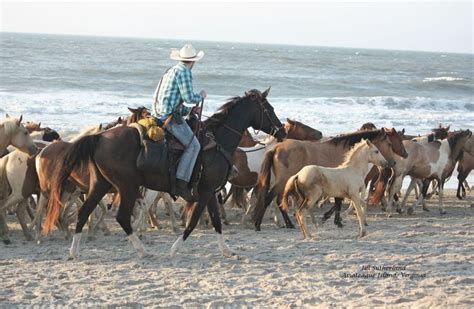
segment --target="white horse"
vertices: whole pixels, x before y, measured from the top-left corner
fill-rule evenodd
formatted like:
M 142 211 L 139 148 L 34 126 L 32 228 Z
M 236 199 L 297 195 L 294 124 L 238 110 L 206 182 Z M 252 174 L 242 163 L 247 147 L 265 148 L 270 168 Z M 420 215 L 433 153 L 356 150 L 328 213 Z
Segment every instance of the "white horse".
M 362 140 L 353 147 L 345 156 L 344 162 L 335 168 L 328 168 L 315 165 L 309 165 L 304 167 L 296 174 L 288 179 L 284 190 L 282 206 L 283 209 L 288 209 L 290 195 L 300 202 L 297 208 L 295 216 L 303 232 L 304 239 L 311 237 L 305 223 L 305 217 L 303 212 L 317 204 L 321 199 L 327 196 L 332 197 L 347 198 L 351 200 L 356 210 L 359 222 L 359 234 L 361 238 L 366 235 L 365 223 L 366 219 L 361 195 L 365 190 L 365 178 L 369 170 L 369 163 L 379 166 L 387 166 L 388 163 L 379 151 L 377 147 L 368 140 Z

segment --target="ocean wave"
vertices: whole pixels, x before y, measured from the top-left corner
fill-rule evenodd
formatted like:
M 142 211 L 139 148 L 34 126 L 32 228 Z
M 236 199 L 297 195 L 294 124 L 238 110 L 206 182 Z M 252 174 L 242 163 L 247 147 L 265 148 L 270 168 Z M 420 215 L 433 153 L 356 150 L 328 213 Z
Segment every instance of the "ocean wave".
M 445 81 L 449 81 L 447 82 L 454 81 L 462 81 L 467 79 L 460 77 L 442 76 L 440 77 L 428 77 L 423 79 L 423 82 L 428 82 Z

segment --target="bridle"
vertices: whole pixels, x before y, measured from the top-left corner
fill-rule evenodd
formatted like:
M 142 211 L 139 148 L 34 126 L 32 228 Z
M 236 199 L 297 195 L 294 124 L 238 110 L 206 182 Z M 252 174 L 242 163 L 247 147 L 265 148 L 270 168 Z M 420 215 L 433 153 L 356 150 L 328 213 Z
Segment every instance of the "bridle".
M 276 134 L 281 130 L 282 130 L 286 133 L 286 132 L 283 125 L 278 126 L 272 119 L 267 108 L 264 105 L 265 101 L 261 101 L 257 99 L 257 103 L 258 105 L 261 109 L 261 119 L 258 131 L 253 133 L 257 135 L 260 131 L 263 125 L 264 118 L 264 114 L 267 117 L 271 125 L 271 130 L 269 135 L 270 135 L 276 138 Z M 241 133 L 235 129 L 224 123 L 222 123 L 221 126 L 236 134 L 241 137 L 243 136 L 243 133 Z M 210 120 L 213 120 L 213 118 L 208 116 L 202 115 Z

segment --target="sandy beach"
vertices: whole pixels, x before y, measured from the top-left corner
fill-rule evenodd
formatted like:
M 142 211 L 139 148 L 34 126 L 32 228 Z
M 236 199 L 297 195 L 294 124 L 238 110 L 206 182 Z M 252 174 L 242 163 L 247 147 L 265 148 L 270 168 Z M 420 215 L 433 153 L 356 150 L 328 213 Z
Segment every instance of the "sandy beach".
M 224 227 L 226 240 L 237 256 L 225 259 L 219 253 L 215 234 L 212 229 L 197 228 L 174 261 L 169 259 L 169 249 L 176 238 L 162 209 L 160 218 L 163 225 L 161 230 L 151 230 L 144 235 L 143 241 L 152 256 L 139 260 L 116 221 L 109 215 L 106 220 L 112 235 L 104 236 L 99 232 L 94 239 L 82 243 L 80 259 L 76 261 L 65 261 L 70 243 L 56 230 L 39 245 L 25 241 L 14 216 L 8 216 L 13 245 L 0 245 L 0 271 L 2 278 L 0 292 L 0 307 L 40 305 L 63 305 L 91 307 L 103 306 L 150 307 L 245 307 L 302 307 L 306 306 L 371 307 L 398 306 L 405 307 L 450 307 L 473 308 L 474 269 L 472 257 L 474 250 L 474 209 L 468 201 L 458 201 L 451 190 L 445 194 L 448 214 L 441 217 L 438 213 L 435 200 L 429 201 L 430 212 L 425 212 L 418 208 L 415 216 L 400 215 L 387 219 L 380 209 L 368 208 L 368 236 L 358 240 L 355 216 L 346 217 L 344 229 L 338 228 L 329 221 L 317 230 L 311 225 L 314 239 L 304 242 L 299 229 L 290 230 L 277 228 L 267 217 L 259 233 L 240 224 L 241 209 L 227 210 L 232 224 Z

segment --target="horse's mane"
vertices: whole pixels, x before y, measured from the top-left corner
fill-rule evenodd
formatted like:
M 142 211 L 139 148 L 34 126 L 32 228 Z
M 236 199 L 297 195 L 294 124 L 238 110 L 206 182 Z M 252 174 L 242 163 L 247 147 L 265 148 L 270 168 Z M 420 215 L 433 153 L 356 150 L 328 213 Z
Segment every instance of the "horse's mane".
M 334 145 L 338 145 L 341 143 L 345 146 L 351 146 L 359 142 L 363 139 L 367 139 L 371 140 L 374 138 L 379 136 L 383 132 L 380 130 L 377 130 L 373 131 L 357 131 L 350 133 L 337 136 L 330 139 L 329 142 L 333 143 Z
M 344 155 L 344 159 L 342 163 L 338 166 L 340 167 L 343 167 L 348 166 L 351 162 L 356 153 L 358 153 L 367 143 L 365 139 L 357 143 Z
M 204 121 L 205 126 L 211 130 L 220 126 L 227 117 L 230 111 L 231 110 L 239 103 L 244 99 L 248 97 L 246 96 L 243 97 L 237 96 L 231 98 L 217 110 L 214 114 Z
M 2 121 L 0 121 L 0 125 L 2 125 L 4 129 L 5 135 L 6 136 L 10 136 L 16 131 L 17 127 L 17 123 L 18 119 L 16 118 L 9 118 Z

